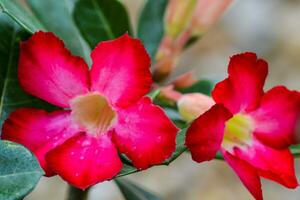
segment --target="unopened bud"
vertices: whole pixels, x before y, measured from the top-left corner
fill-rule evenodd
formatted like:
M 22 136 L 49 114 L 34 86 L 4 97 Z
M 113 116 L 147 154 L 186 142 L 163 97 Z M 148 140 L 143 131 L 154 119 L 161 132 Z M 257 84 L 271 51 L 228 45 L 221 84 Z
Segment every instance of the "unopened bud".
M 202 35 L 210 26 L 214 24 L 221 15 L 230 4 L 233 0 L 198 0 L 196 6 L 195 11 L 192 22 L 193 30 L 193 35 Z
M 179 92 L 175 90 L 174 91 L 174 87 L 173 85 L 170 85 L 160 88 L 160 92 L 158 96 L 159 99 L 170 104 L 171 105 L 176 105 L 176 102 L 181 98 L 182 94 Z
M 195 79 L 192 71 L 190 71 L 188 72 L 183 74 L 177 77 L 172 83 L 174 85 L 175 89 L 182 89 L 187 88 L 191 86 L 197 82 L 197 80 Z
M 188 94 L 182 95 L 182 97 L 178 100 L 177 104 L 179 112 L 181 116 L 184 120 L 189 122 L 195 119 L 202 114 L 208 110 L 215 104 L 214 100 L 210 97 L 203 94 L 197 93 L 190 93 Z
M 192 18 L 194 9 L 196 5 L 197 0 L 169 0 L 166 13 L 166 19 L 165 24 L 166 22 L 166 34 L 172 37 L 172 38 L 176 38 L 189 24 Z

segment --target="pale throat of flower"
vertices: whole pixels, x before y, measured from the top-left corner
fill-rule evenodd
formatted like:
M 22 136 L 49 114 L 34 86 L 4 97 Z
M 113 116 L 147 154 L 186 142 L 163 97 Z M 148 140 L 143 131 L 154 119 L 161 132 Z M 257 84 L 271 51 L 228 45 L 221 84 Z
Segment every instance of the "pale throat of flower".
M 111 106 L 106 98 L 102 95 L 96 92 L 88 93 L 84 95 L 77 96 L 70 101 L 71 111 L 71 115 L 74 121 L 90 135 L 96 137 L 110 130 L 117 121 L 117 117 L 116 113 Z
M 254 129 L 254 125 L 252 119 L 248 116 L 244 114 L 238 113 L 228 120 L 225 125 L 224 133 L 224 137 L 221 146 L 227 150 L 230 151 L 235 147 L 243 148 L 247 148 L 252 142 L 252 134 Z

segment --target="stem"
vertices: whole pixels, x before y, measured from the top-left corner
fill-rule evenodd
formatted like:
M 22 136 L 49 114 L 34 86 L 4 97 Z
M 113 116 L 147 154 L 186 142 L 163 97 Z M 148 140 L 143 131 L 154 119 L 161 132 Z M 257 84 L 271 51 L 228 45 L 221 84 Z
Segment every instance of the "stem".
M 68 193 L 66 200 L 87 200 L 88 198 L 88 196 L 89 188 L 85 190 L 82 190 L 77 188 L 70 185 L 69 184 Z

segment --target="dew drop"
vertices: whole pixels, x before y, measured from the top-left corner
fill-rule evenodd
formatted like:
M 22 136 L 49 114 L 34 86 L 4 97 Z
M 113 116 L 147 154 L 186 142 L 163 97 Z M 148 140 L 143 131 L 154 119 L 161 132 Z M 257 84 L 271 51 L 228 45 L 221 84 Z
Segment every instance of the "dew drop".
M 46 136 L 46 139 L 50 139 L 50 136 Z
M 76 153 L 72 151 L 70 154 L 70 155 L 74 155 Z
M 91 142 L 87 140 L 83 142 L 82 143 L 83 148 L 85 146 L 87 146 L 91 144 Z
M 80 160 L 83 160 L 84 158 L 84 156 L 80 156 Z
M 75 176 L 78 177 L 79 175 L 79 173 L 75 173 Z
M 162 137 L 160 136 L 157 137 L 157 142 L 160 142 L 162 139 Z
M 98 154 L 99 151 L 97 150 L 96 149 L 94 153 L 97 154 Z

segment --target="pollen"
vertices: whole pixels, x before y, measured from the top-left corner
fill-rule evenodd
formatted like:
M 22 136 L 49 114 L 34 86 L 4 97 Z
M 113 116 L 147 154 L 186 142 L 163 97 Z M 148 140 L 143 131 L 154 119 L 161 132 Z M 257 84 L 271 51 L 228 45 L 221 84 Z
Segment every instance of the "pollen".
M 109 103 L 106 98 L 98 93 L 89 93 L 89 94 L 78 96 L 71 100 L 70 105 L 72 110 L 71 114 L 76 123 L 85 129 L 87 133 L 93 136 L 97 136 L 101 134 L 106 132 L 112 128 L 116 121 L 117 116 L 111 105 Z
M 226 122 L 225 127 L 224 136 L 222 144 L 222 147 L 228 150 L 230 150 L 234 147 L 236 146 L 242 148 L 244 148 L 251 144 L 252 141 L 253 123 L 250 117 L 246 115 L 242 114 L 236 114 L 230 119 Z

